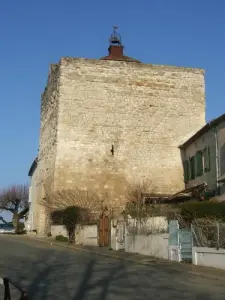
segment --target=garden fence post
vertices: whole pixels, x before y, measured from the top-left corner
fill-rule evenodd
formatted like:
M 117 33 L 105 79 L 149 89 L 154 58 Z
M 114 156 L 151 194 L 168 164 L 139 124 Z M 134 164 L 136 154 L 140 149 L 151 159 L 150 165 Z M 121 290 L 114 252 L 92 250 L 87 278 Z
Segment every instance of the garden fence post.
M 220 247 L 220 229 L 219 222 L 216 222 L 217 232 L 217 251 Z

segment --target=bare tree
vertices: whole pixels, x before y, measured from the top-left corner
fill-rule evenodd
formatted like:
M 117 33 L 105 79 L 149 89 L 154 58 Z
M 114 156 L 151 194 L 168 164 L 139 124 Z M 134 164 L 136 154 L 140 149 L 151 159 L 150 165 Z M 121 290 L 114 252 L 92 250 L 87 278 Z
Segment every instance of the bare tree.
M 6 188 L 1 189 L 0 192 L 0 210 L 10 211 L 13 215 L 12 222 L 14 227 L 17 232 L 20 219 L 23 218 L 28 211 L 29 210 L 28 203 L 28 185 L 24 184 L 25 185 L 22 184 L 18 185 L 12 185 Z
M 147 211 L 148 209 L 145 204 L 144 201 L 144 194 L 148 192 L 150 184 L 146 182 L 142 181 L 144 182 L 128 186 L 126 194 L 127 203 L 126 206 L 126 212 L 132 216 L 133 217 L 137 218 L 137 220 L 141 222 L 146 217 L 148 213 Z
M 125 214 L 131 217 L 131 219 L 128 218 L 126 221 L 127 223 L 127 228 L 128 234 L 135 235 L 143 235 L 141 234 L 147 235 L 157 230 L 155 225 L 154 227 L 154 222 L 148 222 L 149 218 L 155 215 L 155 209 L 154 205 L 150 205 L 145 203 L 145 198 L 150 196 L 154 194 L 154 188 L 149 182 L 143 181 L 143 182 L 135 184 L 128 186 L 126 196 L 127 201 L 126 205 Z M 163 224 L 161 228 L 157 228 L 160 232 L 165 231 L 165 224 Z
M 74 206 L 79 207 L 82 209 L 85 209 L 85 212 L 89 212 L 93 219 L 96 215 L 100 215 L 99 214 L 102 209 L 102 202 L 98 196 L 97 193 L 83 190 L 76 188 L 72 189 L 65 189 L 53 191 L 47 192 L 49 191 L 45 191 L 45 198 L 39 202 L 39 203 L 45 207 L 50 214 L 53 211 L 65 209 L 65 208 Z

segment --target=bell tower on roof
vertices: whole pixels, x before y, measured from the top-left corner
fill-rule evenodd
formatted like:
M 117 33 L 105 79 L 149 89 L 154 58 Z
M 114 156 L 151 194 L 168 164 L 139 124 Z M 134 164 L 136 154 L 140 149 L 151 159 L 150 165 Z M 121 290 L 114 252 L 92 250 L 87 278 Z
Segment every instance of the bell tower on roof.
M 123 47 L 121 36 L 118 32 L 118 26 L 113 26 L 113 31 L 109 39 L 109 45 L 108 52 L 108 56 L 101 58 L 103 60 L 115 60 L 119 61 L 136 62 L 140 62 L 140 61 L 124 55 L 123 51 L 124 49 L 124 45 Z

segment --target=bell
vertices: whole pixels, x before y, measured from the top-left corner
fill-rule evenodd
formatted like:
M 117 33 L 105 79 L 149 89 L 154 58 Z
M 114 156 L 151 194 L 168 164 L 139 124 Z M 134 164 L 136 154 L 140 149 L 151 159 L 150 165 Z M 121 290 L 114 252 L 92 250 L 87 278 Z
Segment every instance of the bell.
M 116 37 L 112 37 L 110 40 L 111 43 L 114 44 L 120 44 L 120 40 Z

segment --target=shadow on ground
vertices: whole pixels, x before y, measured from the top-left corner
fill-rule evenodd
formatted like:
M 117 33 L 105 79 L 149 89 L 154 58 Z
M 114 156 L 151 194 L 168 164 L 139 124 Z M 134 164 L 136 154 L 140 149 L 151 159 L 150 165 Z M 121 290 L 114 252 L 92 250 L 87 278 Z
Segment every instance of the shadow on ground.
M 78 252 L 66 249 L 62 249 L 48 245 L 41 245 L 27 242 L 27 245 L 20 242 L 7 241 L 5 248 L 0 255 L 0 272 L 18 283 L 28 289 L 29 295 L 29 299 L 61 299 L 84 300 L 89 299 L 93 300 L 128 299 L 191 299 L 207 300 L 212 299 L 224 299 L 225 289 L 220 283 L 214 280 L 205 279 L 175 270 L 168 266 L 153 264 L 149 266 L 143 266 L 120 260 L 112 259 L 92 254 Z

